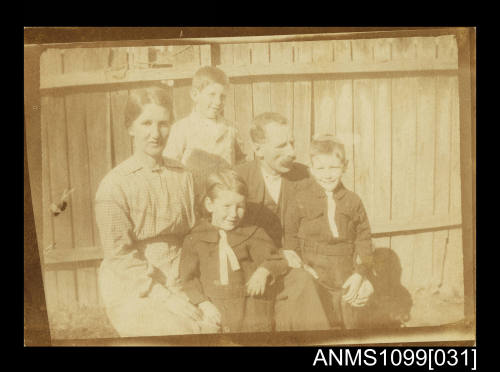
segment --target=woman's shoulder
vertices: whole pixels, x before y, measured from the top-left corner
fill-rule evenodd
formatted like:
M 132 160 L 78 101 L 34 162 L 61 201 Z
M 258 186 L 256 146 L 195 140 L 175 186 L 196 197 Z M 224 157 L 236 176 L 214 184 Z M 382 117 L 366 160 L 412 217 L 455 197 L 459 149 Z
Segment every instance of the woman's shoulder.
M 100 183 L 98 188 L 97 195 L 101 195 L 110 192 L 115 192 L 116 188 L 122 184 L 127 182 L 126 177 L 136 171 L 138 167 L 136 163 L 132 157 L 130 157 L 123 161 L 108 172 L 103 178 Z

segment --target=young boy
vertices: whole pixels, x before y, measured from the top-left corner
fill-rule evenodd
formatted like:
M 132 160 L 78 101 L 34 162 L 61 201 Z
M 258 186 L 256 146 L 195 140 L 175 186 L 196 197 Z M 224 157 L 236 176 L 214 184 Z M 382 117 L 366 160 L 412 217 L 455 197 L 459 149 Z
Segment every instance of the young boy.
M 299 255 L 305 268 L 312 269 L 323 289 L 324 305 L 329 315 L 332 328 L 343 327 L 350 329 L 363 327 L 365 321 L 359 308 L 365 305 L 373 289 L 366 276 L 370 270 L 372 255 L 371 235 L 368 219 L 362 202 L 359 196 L 345 188 L 341 180 L 347 166 L 343 144 L 330 135 L 323 135 L 312 139 L 310 153 L 310 172 L 312 176 L 301 188 L 292 204 L 285 214 L 285 246 L 289 249 L 294 249 Z
M 195 195 L 202 195 L 206 177 L 213 169 L 221 167 L 231 167 L 244 158 L 240 147 L 236 129 L 223 117 L 223 113 L 227 88 L 229 84 L 228 78 L 223 71 L 215 67 L 206 66 L 199 68 L 192 79 L 191 96 L 193 103 L 193 109 L 190 115 L 173 124 L 163 155 L 181 162 L 193 173 L 195 184 Z
M 222 332 L 246 332 L 271 331 L 273 327 L 273 313 L 276 288 L 274 284 L 276 277 L 284 274 L 287 270 L 287 262 L 279 256 L 271 238 L 260 228 L 250 225 L 244 219 L 246 207 L 247 186 L 234 170 L 225 169 L 212 173 L 207 180 L 207 191 L 203 203 L 209 218 L 200 220 L 184 241 L 179 270 L 182 287 L 192 304 L 197 305 L 202 312 L 206 324 L 219 325 Z

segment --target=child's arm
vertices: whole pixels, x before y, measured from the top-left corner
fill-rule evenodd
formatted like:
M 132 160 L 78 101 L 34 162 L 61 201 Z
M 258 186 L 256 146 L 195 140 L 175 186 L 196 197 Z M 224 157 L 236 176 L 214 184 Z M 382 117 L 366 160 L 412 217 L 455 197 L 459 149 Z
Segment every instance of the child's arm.
M 354 242 L 355 260 L 354 266 L 356 271 L 364 277 L 368 274 L 372 267 L 373 257 L 373 251 L 371 237 L 371 231 L 369 221 L 362 201 L 359 198 L 355 211 L 355 216 L 357 216 L 357 224 L 355 228 L 356 237 Z
M 187 236 L 184 241 L 179 266 L 179 276 L 183 291 L 186 293 L 191 303 L 197 305 L 205 301 L 208 301 L 208 297 L 204 294 L 202 285 L 199 279 L 200 275 L 199 264 L 199 257 L 195 247 L 194 246 L 192 236 Z
M 174 160 L 181 161 L 185 150 L 186 144 L 186 135 L 185 131 L 187 130 L 186 122 L 181 121 L 176 123 L 172 125 L 167 142 L 167 143 L 163 152 L 163 156 Z
M 249 295 L 260 295 L 264 293 L 268 277 L 271 276 L 273 281 L 277 277 L 285 274 L 288 270 L 287 262 L 280 256 L 272 240 L 263 229 L 259 228 L 252 238 L 252 242 L 248 248 L 249 253 L 252 260 L 260 266 L 257 269 L 252 275 L 247 284 L 247 291 Z

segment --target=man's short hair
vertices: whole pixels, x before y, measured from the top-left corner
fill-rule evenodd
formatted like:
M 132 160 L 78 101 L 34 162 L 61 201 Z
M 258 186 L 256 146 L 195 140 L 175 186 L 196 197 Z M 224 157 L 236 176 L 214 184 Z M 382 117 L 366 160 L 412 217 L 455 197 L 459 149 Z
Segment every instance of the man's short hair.
M 266 112 L 256 116 L 252 121 L 252 125 L 250 129 L 250 136 L 253 142 L 261 144 L 261 143 L 265 142 L 266 138 L 265 131 L 265 126 L 271 123 L 275 122 L 281 125 L 287 125 L 288 123 L 287 119 L 282 115 L 278 113 L 272 112 Z
M 317 155 L 324 154 L 328 155 L 333 154 L 345 165 L 347 165 L 347 162 L 344 144 L 338 138 L 333 135 L 329 134 L 321 134 L 319 135 L 315 135 L 311 141 L 310 146 L 309 154 L 311 163 L 312 165 L 312 158 Z
M 198 69 L 195 73 L 192 80 L 192 88 L 196 89 L 200 91 L 204 89 L 207 86 L 212 83 L 217 83 L 225 86 L 229 84 L 229 80 L 226 74 L 220 69 L 216 67 L 209 66 L 205 66 Z

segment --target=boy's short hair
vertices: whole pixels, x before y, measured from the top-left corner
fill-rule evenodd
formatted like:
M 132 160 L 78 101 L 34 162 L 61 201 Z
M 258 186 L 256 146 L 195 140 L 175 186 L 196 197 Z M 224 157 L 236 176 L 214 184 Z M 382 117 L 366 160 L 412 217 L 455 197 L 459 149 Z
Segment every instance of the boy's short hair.
M 310 145 L 310 149 L 309 153 L 311 164 L 312 166 L 312 160 L 314 156 L 322 154 L 332 154 L 336 155 L 339 160 L 341 160 L 344 165 L 347 165 L 347 162 L 344 144 L 336 137 L 330 134 L 321 134 L 319 135 L 315 135 L 311 141 Z
M 248 195 L 248 188 L 243 178 L 235 171 L 229 168 L 220 167 L 211 172 L 208 176 L 206 182 L 206 191 L 205 196 L 213 200 L 217 197 L 217 193 L 222 190 L 235 192 L 245 197 L 245 199 Z
M 265 127 L 268 124 L 275 122 L 282 125 L 287 125 L 288 123 L 287 119 L 282 115 L 278 113 L 272 112 L 265 112 L 258 115 L 253 119 L 252 124 L 250 130 L 250 136 L 253 142 L 260 144 L 266 140 Z
M 192 88 L 196 89 L 200 91 L 204 89 L 207 86 L 212 83 L 217 83 L 226 86 L 229 84 L 229 80 L 226 74 L 220 69 L 216 67 L 209 66 L 205 66 L 198 69 L 195 73 L 192 80 Z

